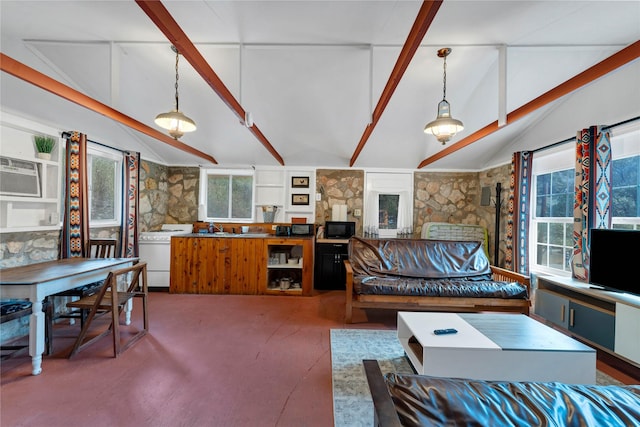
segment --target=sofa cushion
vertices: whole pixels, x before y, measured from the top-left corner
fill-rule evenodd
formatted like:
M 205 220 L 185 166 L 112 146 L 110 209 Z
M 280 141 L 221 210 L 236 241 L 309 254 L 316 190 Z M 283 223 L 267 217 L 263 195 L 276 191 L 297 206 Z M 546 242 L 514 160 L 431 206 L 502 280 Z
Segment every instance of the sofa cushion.
M 4 299 L 0 301 L 0 308 L 1 316 L 5 316 L 22 311 L 28 310 L 32 307 L 32 303 L 28 300 L 12 299 Z
M 416 239 L 363 239 L 354 236 L 350 241 L 349 250 L 349 259 L 355 276 L 396 276 L 432 279 L 455 278 L 469 278 L 490 275 L 491 271 L 489 261 L 482 247 L 482 242 L 451 241 Z
M 561 383 L 510 382 L 467 380 L 413 375 L 387 374 L 385 380 L 403 426 L 479 425 L 556 426 L 625 426 L 636 425 L 640 417 L 640 386 L 619 386 L 573 385 Z
M 356 294 L 381 295 L 425 296 L 432 297 L 462 297 L 483 298 L 528 299 L 527 287 L 518 283 L 501 282 L 492 280 L 491 275 L 471 278 L 451 279 L 429 279 L 394 277 L 362 276 L 354 277 L 353 283 Z

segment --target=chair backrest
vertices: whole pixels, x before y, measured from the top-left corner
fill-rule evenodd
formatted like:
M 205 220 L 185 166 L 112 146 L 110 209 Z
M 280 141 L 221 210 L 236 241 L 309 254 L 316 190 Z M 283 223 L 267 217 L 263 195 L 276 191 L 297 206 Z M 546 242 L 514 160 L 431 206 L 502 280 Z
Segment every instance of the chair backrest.
M 94 258 L 111 258 L 115 257 L 117 244 L 117 239 L 90 239 L 89 244 L 89 257 Z
M 114 300 L 119 300 L 121 304 L 122 301 L 132 297 L 138 293 L 148 293 L 147 282 L 147 277 L 146 262 L 139 262 L 131 266 L 110 271 L 101 290 L 97 295 L 97 301 L 96 305 L 100 306 L 107 291 L 109 291 L 113 294 L 120 294 L 114 298 Z

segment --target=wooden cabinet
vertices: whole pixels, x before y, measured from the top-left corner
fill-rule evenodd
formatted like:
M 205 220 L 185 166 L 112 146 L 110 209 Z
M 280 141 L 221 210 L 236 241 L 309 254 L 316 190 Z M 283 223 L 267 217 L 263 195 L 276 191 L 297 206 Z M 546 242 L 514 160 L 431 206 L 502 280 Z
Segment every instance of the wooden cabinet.
M 266 294 L 277 295 L 311 295 L 313 286 L 313 261 L 314 255 L 313 238 L 274 238 L 266 239 L 265 253 L 266 257 L 267 276 L 263 283 L 262 291 Z M 283 278 L 286 285 L 281 285 Z
M 251 295 L 260 293 L 261 284 L 265 282 L 266 278 L 266 264 L 264 256 L 264 240 L 256 238 L 228 238 L 226 239 L 220 239 L 225 241 L 224 254 L 220 253 L 220 258 L 224 257 L 225 271 L 223 280 L 225 293 L 236 294 L 246 294 Z
M 587 284 L 567 278 L 540 276 L 538 280 L 535 303 L 535 313 L 543 318 L 548 322 L 564 329 L 573 335 L 587 341 L 597 347 L 627 358 L 633 363 L 640 364 L 640 353 L 634 350 L 640 342 L 640 297 L 626 294 L 619 294 L 598 289 L 593 289 Z
M 316 245 L 315 262 L 314 279 L 314 288 L 324 290 L 344 290 L 346 281 L 346 273 L 344 265 L 344 260 L 348 259 L 348 243 L 332 242 L 318 242 Z
M 257 238 L 247 238 L 191 237 L 173 236 L 171 243 L 170 293 L 226 294 L 246 294 L 251 295 L 259 293 L 260 285 L 265 282 L 264 240 Z
M 285 295 L 311 295 L 313 286 L 313 238 L 296 238 L 210 237 L 194 236 L 173 236 L 171 240 L 170 293 L 221 294 L 240 294 L 251 295 L 262 294 Z M 290 279 L 290 286 L 281 289 L 280 282 L 284 278 Z M 278 255 L 278 263 L 273 261 Z
M 218 243 L 217 239 L 179 237 L 171 237 L 170 293 L 223 293 L 220 284 L 215 282 L 216 271 L 219 267 L 216 257 L 218 250 Z

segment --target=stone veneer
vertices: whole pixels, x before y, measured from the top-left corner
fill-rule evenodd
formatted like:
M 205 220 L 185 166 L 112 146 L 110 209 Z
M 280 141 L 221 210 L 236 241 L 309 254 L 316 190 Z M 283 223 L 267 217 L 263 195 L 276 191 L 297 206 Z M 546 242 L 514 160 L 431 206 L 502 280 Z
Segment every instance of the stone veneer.
M 494 253 L 495 203 L 495 186 L 498 181 L 502 186 L 502 197 L 500 233 L 500 252 L 498 265 L 502 265 L 504 260 L 507 213 L 507 202 L 509 190 L 510 164 L 478 172 L 429 172 L 415 171 L 414 176 L 414 237 L 420 237 L 423 223 L 430 222 L 445 222 L 463 224 L 481 225 L 488 230 L 490 258 L 493 262 Z M 347 220 L 356 222 L 356 233 L 362 235 L 362 217 L 354 217 L 354 209 L 363 209 L 364 201 L 364 170 L 343 170 L 317 169 L 316 174 L 316 193 L 320 193 L 321 199 L 316 202 L 315 222 L 319 225 L 332 218 L 332 207 L 337 204 L 347 204 Z M 480 206 L 481 189 L 486 186 L 491 187 L 492 201 L 490 206 Z
M 427 222 L 446 222 L 456 224 L 466 224 L 483 226 L 488 230 L 489 240 L 489 257 L 493 263 L 494 254 L 495 204 L 495 188 L 498 181 L 502 186 L 501 200 L 500 246 L 499 261 L 495 265 L 502 265 L 504 260 L 507 213 L 507 202 L 509 190 L 510 165 L 505 165 L 480 172 L 414 172 L 414 234 L 417 238 L 421 235 L 422 225 Z M 491 206 L 481 206 L 481 189 L 486 186 L 491 187 Z
M 198 219 L 199 167 L 176 167 L 160 165 L 149 161 L 142 160 L 140 171 L 140 206 L 138 223 L 140 232 L 160 229 L 161 225 L 167 223 L 193 223 Z
M 0 269 L 58 259 L 60 250 L 61 230 L 52 230 L 48 231 L 2 233 L 0 244 Z M 91 229 L 91 237 L 96 238 L 119 238 L 119 227 L 108 227 L 99 229 Z
M 332 209 L 334 205 L 347 205 L 347 220 L 356 222 L 356 234 L 362 234 L 362 217 L 354 217 L 354 209 L 359 209 L 362 211 L 364 203 L 364 171 L 355 169 L 343 170 L 338 170 L 318 169 L 316 172 L 316 193 L 321 194 L 321 200 L 316 202 L 315 223 L 321 225 L 332 218 Z

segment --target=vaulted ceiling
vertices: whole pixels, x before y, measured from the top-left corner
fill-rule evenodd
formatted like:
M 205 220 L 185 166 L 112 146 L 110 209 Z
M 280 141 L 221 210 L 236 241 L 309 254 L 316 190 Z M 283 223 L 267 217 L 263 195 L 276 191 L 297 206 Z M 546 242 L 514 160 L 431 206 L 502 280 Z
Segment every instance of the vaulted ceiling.
M 2 65 L 0 100 L 2 111 L 37 120 L 60 129 L 85 131 L 90 139 L 120 148 L 140 151 L 144 158 L 168 165 L 208 165 L 216 162 L 221 167 L 260 165 L 390 168 L 421 168 L 437 170 L 477 170 L 507 162 L 514 150 L 533 149 L 570 137 L 576 130 L 594 124 L 610 124 L 640 115 L 640 1 L 447 1 L 441 2 L 399 1 L 163 1 L 158 5 L 168 13 L 164 22 L 144 7 L 159 11 L 157 2 L 115 1 L 4 1 L 0 1 Z M 175 58 L 171 43 L 186 49 L 179 66 L 180 109 L 197 123 L 199 129 L 180 138 L 190 152 L 168 144 L 170 137 L 158 137 L 142 128 L 164 132 L 152 122 L 157 114 L 174 108 Z M 40 88 L 4 69 L 10 60 L 41 73 L 141 125 L 128 127 L 102 111 L 96 112 Z M 447 96 L 454 117 L 464 121 L 465 129 L 444 146 L 422 131 L 426 123 L 435 118 L 443 87 L 443 62 L 435 53 L 441 46 L 454 49 L 447 59 Z M 425 7 L 434 15 L 420 21 L 425 32 L 412 49 L 404 48 Z M 243 125 L 239 112 L 250 112 L 256 126 L 249 128 Z M 219 95 L 221 86 L 228 90 L 226 98 Z M 380 111 L 380 97 L 389 103 Z M 397 74 L 397 63 L 406 66 Z

